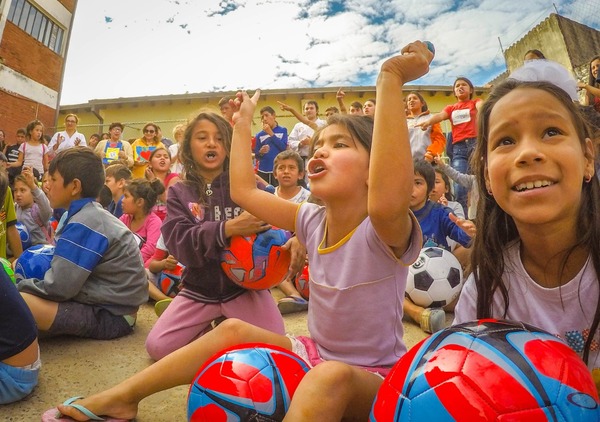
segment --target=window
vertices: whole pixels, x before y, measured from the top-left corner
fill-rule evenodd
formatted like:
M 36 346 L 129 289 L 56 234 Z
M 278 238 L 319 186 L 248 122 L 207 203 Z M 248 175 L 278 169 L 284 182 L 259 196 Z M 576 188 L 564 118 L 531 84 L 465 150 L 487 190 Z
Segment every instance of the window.
M 64 35 L 64 30 L 48 17 L 34 5 L 27 0 L 14 0 L 11 4 L 8 14 L 8 20 L 18 26 L 30 35 L 58 54 L 62 52 L 62 43 Z

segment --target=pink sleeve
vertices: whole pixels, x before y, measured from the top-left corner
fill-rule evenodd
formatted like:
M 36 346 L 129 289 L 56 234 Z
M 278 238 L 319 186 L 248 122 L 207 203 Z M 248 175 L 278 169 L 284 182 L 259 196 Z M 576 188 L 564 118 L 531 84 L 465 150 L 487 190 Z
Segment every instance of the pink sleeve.
M 148 215 L 145 224 L 146 234 L 145 239 L 146 241 L 141 249 L 142 258 L 146 267 L 149 263 L 153 257 L 156 249 L 156 245 L 160 236 L 161 232 L 161 228 L 162 222 L 156 214 L 152 213 Z

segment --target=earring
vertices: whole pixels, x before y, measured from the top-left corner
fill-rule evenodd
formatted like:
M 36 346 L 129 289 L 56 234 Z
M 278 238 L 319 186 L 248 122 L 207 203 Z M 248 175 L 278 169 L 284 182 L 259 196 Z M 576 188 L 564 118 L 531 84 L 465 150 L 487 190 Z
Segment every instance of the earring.
M 585 180 L 584 178 L 585 183 L 590 183 L 592 179 L 592 175 L 591 174 L 588 174 L 585 176 Z

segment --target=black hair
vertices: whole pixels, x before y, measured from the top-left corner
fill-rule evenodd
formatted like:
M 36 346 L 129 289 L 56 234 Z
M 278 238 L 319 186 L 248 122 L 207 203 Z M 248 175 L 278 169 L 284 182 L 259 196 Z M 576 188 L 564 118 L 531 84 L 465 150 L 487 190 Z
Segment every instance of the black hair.
M 92 198 L 96 199 L 100 190 L 104 184 L 105 178 L 105 173 L 101 158 L 95 154 L 93 150 L 87 147 L 79 146 L 60 151 L 50 163 L 48 172 L 53 176 L 57 171 L 63 179 L 65 187 L 75 179 L 79 179 L 81 186 L 81 194 L 82 198 Z
M 162 182 L 158 178 L 151 182 L 145 179 L 139 178 L 129 180 L 126 184 L 124 190 L 128 191 L 136 200 L 140 198 L 144 199 L 144 205 L 143 209 L 145 214 L 149 214 L 151 210 L 155 205 L 159 196 L 166 191 Z
M 427 198 L 435 186 L 435 172 L 431 163 L 423 159 L 414 159 L 413 164 L 414 162 L 414 175 L 421 175 L 425 180 L 427 187 Z

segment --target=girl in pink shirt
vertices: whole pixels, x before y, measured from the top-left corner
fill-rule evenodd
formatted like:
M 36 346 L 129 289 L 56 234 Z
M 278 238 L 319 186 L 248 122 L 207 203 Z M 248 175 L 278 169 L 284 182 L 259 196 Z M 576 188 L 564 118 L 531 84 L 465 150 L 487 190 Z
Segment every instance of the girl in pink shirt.
M 120 219 L 138 238 L 140 249 L 145 266 L 147 266 L 154 254 L 160 233 L 162 221 L 152 210 L 157 200 L 158 196 L 164 192 L 164 187 L 161 181 L 157 179 L 151 183 L 144 179 L 133 179 L 127 183 L 124 189 L 124 197 L 122 201 L 123 213 Z

